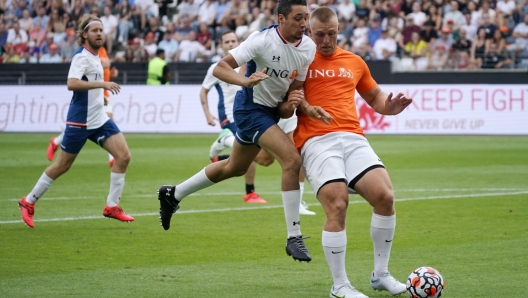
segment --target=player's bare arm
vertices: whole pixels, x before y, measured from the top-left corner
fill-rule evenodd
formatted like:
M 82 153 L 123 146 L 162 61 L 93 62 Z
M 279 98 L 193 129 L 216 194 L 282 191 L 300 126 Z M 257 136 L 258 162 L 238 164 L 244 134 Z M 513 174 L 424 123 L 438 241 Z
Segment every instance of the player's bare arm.
M 213 71 L 213 75 L 224 82 L 250 88 L 256 85 L 262 81 L 268 78 L 265 68 L 261 71 L 257 71 L 250 76 L 249 78 L 233 70 L 239 67 L 236 61 L 231 54 L 229 54 L 221 60 L 217 64 Z
M 361 96 L 377 113 L 385 115 L 396 115 L 400 113 L 408 106 L 412 103 L 412 99 L 406 97 L 403 93 L 399 93 L 393 97 L 393 93 L 388 94 L 382 90 L 377 84 L 372 90 L 360 94 Z
M 102 88 L 108 90 L 114 94 L 118 94 L 120 91 L 120 87 L 117 83 L 113 82 L 93 81 L 94 82 L 85 81 L 74 78 L 68 78 L 67 83 L 68 90 L 73 91 L 85 91 L 93 89 Z
M 209 108 L 207 95 L 210 90 L 203 87 L 202 87 L 200 91 L 200 97 L 201 105 L 205 115 L 207 123 L 211 126 L 215 126 L 216 121 L 218 121 L 218 118 L 211 114 Z

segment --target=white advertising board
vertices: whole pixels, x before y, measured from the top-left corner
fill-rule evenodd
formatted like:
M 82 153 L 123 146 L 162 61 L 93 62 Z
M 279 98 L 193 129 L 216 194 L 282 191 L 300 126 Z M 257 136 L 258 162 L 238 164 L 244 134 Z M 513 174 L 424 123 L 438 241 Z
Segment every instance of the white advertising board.
M 356 98 L 361 124 L 366 134 L 457 134 L 528 135 L 528 85 L 381 85 L 383 90 L 395 93 L 402 92 L 408 97 L 413 98 L 413 103 L 402 113 L 396 116 L 384 116 L 376 113 L 356 94 Z M 213 127 L 206 124 L 199 98 L 201 85 L 145 86 L 124 85 L 120 94 L 111 97 L 114 114 L 114 120 L 123 132 L 158 133 L 215 133 L 219 131 L 219 126 Z M 0 91 L 0 131 L 9 132 L 57 132 L 63 129 L 67 111 L 72 94 L 65 86 L 1 86 Z M 216 90 L 210 90 L 209 95 L 209 105 L 211 112 L 215 115 L 218 98 Z

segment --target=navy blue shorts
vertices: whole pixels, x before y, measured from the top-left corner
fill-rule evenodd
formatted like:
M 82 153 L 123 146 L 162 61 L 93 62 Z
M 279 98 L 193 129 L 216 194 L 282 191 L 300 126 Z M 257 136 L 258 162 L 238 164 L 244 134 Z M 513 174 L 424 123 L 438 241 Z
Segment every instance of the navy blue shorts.
M 66 127 L 63 140 L 61 144 L 61 149 L 66 152 L 72 154 L 78 154 L 88 139 L 92 141 L 102 147 L 103 142 L 109 137 L 120 132 L 119 128 L 116 125 L 112 119 L 111 118 L 100 127 L 92 130 L 88 130 L 83 126 L 78 126 L 70 124 L 67 124 Z
M 277 113 L 277 108 L 268 107 L 254 103 L 252 97 L 252 90 L 245 88 L 236 92 L 234 108 L 234 117 L 237 128 L 235 137 L 240 144 L 245 145 L 258 145 L 258 140 L 267 129 L 276 124 L 277 124 L 280 119 Z

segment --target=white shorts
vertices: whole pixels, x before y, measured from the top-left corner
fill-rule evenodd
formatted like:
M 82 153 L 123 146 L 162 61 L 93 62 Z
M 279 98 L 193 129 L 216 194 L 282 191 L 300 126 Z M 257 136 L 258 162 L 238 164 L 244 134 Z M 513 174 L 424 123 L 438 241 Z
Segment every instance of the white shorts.
M 341 180 L 347 184 L 349 189 L 349 193 L 356 193 L 353 189 L 358 180 L 362 178 L 364 174 L 373 169 L 379 167 L 384 167 L 384 165 L 375 153 L 365 137 L 357 134 L 344 132 L 338 132 L 310 138 L 301 149 L 301 154 L 303 161 L 303 168 L 305 175 L 313 189 L 316 195 L 321 187 L 329 182 Z
M 287 134 L 294 131 L 296 129 L 297 123 L 297 117 L 295 114 L 291 117 L 286 119 L 282 119 L 282 117 L 277 124 L 283 131 Z
M 104 106 L 104 112 L 107 113 L 112 113 L 113 115 L 113 109 L 109 98 L 107 98 L 107 105 Z

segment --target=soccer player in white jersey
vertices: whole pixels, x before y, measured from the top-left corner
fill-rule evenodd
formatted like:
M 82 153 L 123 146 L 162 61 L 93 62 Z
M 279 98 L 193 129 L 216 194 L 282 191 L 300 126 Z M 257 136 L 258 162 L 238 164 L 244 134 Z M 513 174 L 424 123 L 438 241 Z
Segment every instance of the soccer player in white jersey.
M 211 146 L 209 158 L 214 162 L 228 158 L 228 155 L 219 156 L 218 154 L 227 147 L 232 148 L 235 141 L 236 126 L 233 115 L 233 107 L 236 92 L 242 88 L 238 85 L 230 84 L 221 81 L 212 74 L 213 70 L 217 63 L 213 63 L 208 70 L 200 92 L 200 98 L 203 110 L 208 124 L 214 126 L 219 120 L 222 131 Z M 244 202 L 251 203 L 267 203 L 255 191 L 254 183 L 256 168 L 255 163 L 265 166 L 273 164 L 274 158 L 264 150 L 261 150 L 249 168 L 245 175 L 246 187 L 246 194 L 244 197 Z M 232 31 L 225 31 L 220 37 L 220 45 L 225 54 L 239 45 L 237 35 Z M 219 97 L 218 108 L 218 115 L 219 119 L 210 113 L 207 96 L 208 92 L 214 87 L 218 92 Z M 295 130 L 297 119 L 296 114 L 292 117 L 287 119 L 281 119 L 278 124 L 281 129 L 293 140 L 293 131 Z M 300 214 L 309 215 L 315 215 L 315 212 L 308 210 L 306 204 L 302 199 L 299 208 Z M 304 186 L 304 175 L 300 178 L 300 182 L 301 199 Z M 235 70 L 237 71 L 246 71 L 245 65 Z M 303 175 L 301 170 L 300 175 Z
M 226 179 L 244 174 L 262 148 L 275 157 L 282 167 L 282 197 L 287 229 L 286 253 L 299 261 L 311 261 L 311 257 L 305 245 L 300 228 L 299 209 L 300 202 L 299 177 L 301 158 L 293 143 L 277 125 L 279 118 L 277 107 L 279 102 L 287 99 L 289 104 L 298 105 L 303 97 L 302 89 L 308 67 L 314 58 L 315 48 L 313 41 L 304 35 L 307 23 L 308 12 L 305 0 L 279 0 L 277 7 L 278 25 L 274 25 L 253 33 L 238 47 L 230 51 L 214 68 L 213 75 L 226 83 L 238 85 L 244 87 L 235 95 L 234 118 L 237 127 L 236 138 L 230 158 L 211 164 L 192 177 L 176 186 L 163 186 L 159 188 L 160 212 L 161 223 L 165 230 L 169 229 L 172 215 L 177 210 L 182 199 L 192 193 Z M 238 73 L 235 69 L 248 62 L 246 75 Z M 314 113 L 314 117 L 320 116 Z
M 23 221 L 30 227 L 34 227 L 33 219 L 35 203 L 47 190 L 56 179 L 69 170 L 81 149 L 88 139 L 96 143 L 114 156 L 115 162 L 112 168 L 110 178 L 110 189 L 105 207 L 103 211 L 103 216 L 126 222 L 134 221 L 133 217 L 126 215 L 118 205 L 123 189 L 126 170 L 131 157 L 125 138 L 113 121 L 109 119 L 104 110 L 105 101 L 102 90 L 108 90 L 115 94 L 120 91 L 120 87 L 116 82 L 103 82 L 103 68 L 97 54 L 98 50 L 103 44 L 104 40 L 103 27 L 100 19 L 92 15 L 85 14 L 81 19 L 78 26 L 77 35 L 81 46 L 72 59 L 68 76 L 67 87 L 74 92 L 68 112 L 64 138 L 61 144 L 61 150 L 56 161 L 45 170 L 30 193 L 18 201 Z

